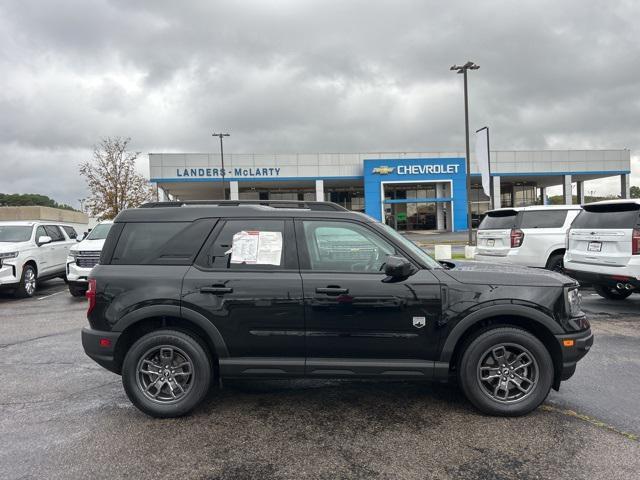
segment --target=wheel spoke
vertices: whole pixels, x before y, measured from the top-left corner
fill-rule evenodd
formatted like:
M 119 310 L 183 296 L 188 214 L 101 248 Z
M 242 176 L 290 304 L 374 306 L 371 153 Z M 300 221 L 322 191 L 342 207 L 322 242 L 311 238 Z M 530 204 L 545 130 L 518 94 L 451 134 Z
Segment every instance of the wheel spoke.
M 498 364 L 499 365 L 506 365 L 507 363 L 507 357 L 506 359 L 507 353 L 506 349 L 504 346 L 500 346 L 493 349 L 492 352 L 493 357 Z
M 189 382 L 193 382 L 194 372 L 193 363 L 187 354 L 179 348 L 171 345 L 162 345 L 153 348 L 146 352 L 139 361 L 137 369 L 137 384 L 146 397 L 158 403 L 174 403 L 187 394 L 190 386 Z

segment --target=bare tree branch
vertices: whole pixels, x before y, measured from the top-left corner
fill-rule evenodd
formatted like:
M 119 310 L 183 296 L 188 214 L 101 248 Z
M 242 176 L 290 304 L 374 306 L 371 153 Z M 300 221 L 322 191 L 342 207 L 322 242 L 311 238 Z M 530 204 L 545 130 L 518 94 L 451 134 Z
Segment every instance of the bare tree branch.
M 152 198 L 152 189 L 148 181 L 134 169 L 139 153 L 126 151 L 131 138 L 109 137 L 102 140 L 98 145 L 94 146 L 93 161 L 84 162 L 80 167 L 80 174 L 85 177 L 90 193 L 86 204 L 90 214 L 101 219 L 112 219 L 123 209 L 136 207 Z

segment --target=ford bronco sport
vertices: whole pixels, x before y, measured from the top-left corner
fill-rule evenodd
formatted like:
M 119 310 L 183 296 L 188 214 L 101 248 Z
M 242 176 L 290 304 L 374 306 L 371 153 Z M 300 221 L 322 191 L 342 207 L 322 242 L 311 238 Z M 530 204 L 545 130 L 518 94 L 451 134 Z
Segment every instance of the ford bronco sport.
M 524 415 L 539 406 L 551 390 L 573 375 L 577 361 L 587 353 L 594 339 L 581 308 L 577 282 L 556 272 L 479 263 L 439 263 L 394 230 L 363 214 L 347 211 L 334 204 L 291 205 L 291 209 L 260 205 L 194 205 L 177 203 L 126 210 L 117 216 L 107 238 L 99 262 L 89 276 L 88 326 L 81 331 L 85 353 L 106 368 L 121 375 L 128 398 L 144 413 L 162 418 L 187 414 L 203 400 L 213 382 L 233 378 L 373 378 L 447 381 L 456 378 L 469 401 L 483 413 L 508 416 Z

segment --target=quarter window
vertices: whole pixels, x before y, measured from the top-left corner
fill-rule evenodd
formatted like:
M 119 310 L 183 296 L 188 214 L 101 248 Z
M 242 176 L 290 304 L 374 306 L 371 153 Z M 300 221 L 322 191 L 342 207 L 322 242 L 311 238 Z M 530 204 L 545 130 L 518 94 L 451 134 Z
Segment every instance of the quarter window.
M 314 221 L 303 221 L 305 242 L 309 257 L 309 269 L 316 271 L 364 272 L 381 272 L 388 256 L 396 253 L 395 248 L 380 236 L 359 224 L 346 222 Z
M 70 239 L 75 239 L 77 238 L 77 234 L 76 230 L 72 227 L 68 226 L 64 226 L 62 227 L 67 234 Z
M 565 221 L 567 213 L 567 210 L 548 210 L 544 211 L 540 210 L 535 210 L 531 211 L 525 211 L 522 216 L 520 227 L 524 229 L 531 228 L 558 228 L 562 227 Z

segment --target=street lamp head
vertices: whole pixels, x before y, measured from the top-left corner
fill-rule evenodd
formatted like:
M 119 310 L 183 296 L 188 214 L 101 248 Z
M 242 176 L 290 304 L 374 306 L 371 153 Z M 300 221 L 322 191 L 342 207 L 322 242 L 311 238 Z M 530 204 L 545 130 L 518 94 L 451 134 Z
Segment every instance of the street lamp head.
M 464 73 L 465 70 L 476 70 L 480 68 L 480 66 L 473 63 L 473 62 L 469 61 L 462 65 L 454 65 L 450 67 L 451 72 L 452 71 L 457 71 L 457 73 Z
M 212 136 L 225 137 L 231 136 L 229 135 L 231 134 L 226 133 L 212 133 Z

